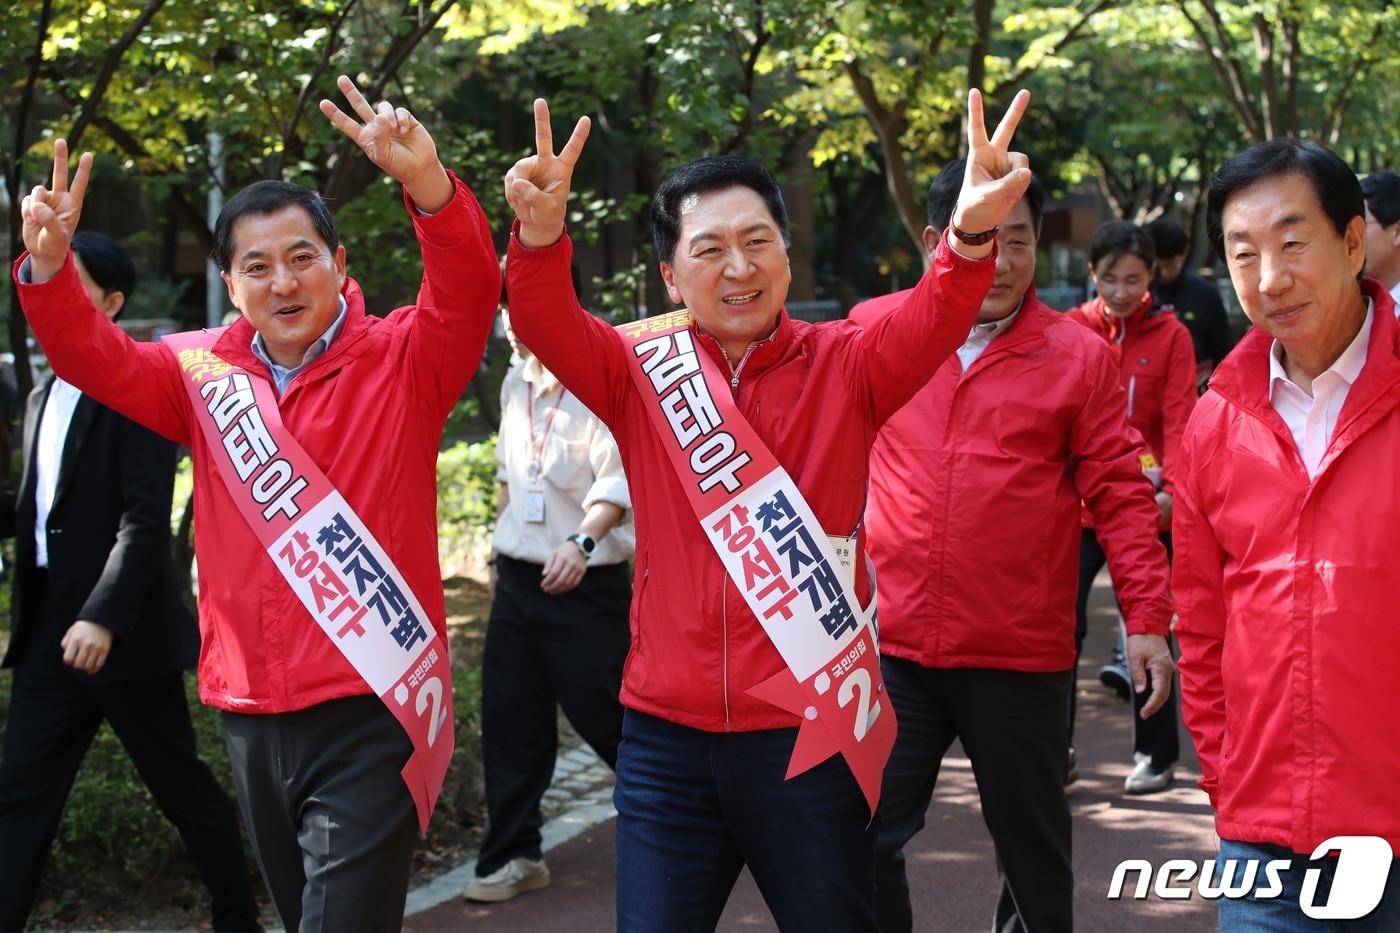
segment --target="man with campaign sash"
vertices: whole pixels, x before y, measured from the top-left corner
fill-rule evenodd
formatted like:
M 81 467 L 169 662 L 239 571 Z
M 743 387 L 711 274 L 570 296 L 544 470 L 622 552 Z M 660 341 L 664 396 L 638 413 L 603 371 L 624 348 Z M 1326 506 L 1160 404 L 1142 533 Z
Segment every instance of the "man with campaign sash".
M 68 248 L 81 211 L 92 159 L 85 153 L 69 187 L 66 145 L 57 141 L 52 188 L 36 187 L 21 206 L 26 253 L 14 265 L 23 309 L 56 372 L 86 394 L 193 450 L 201 631 L 200 690 L 202 700 L 221 709 L 240 803 L 264 878 L 287 930 L 397 930 L 401 923 L 416 832 L 426 827 L 451 756 L 454 733 L 444 605 L 436 547 L 436 458 L 443 424 L 480 358 L 499 296 L 499 271 L 484 216 L 468 188 L 442 167 L 430 134 L 406 109 L 368 103 L 348 77 L 338 81 L 358 120 L 322 100 L 321 111 L 402 188 L 423 256 L 424 276 L 416 304 L 382 317 L 368 316 L 360 286 L 345 275 L 345 252 L 323 200 L 303 187 L 279 181 L 256 182 L 229 200 L 215 227 L 215 258 L 241 319 L 226 328 L 172 336 L 159 345 L 136 344 L 103 318 L 81 291 Z
M 736 155 L 700 159 L 673 170 L 652 198 L 652 228 L 667 292 L 685 310 L 612 329 L 583 312 L 572 289 L 564 218 L 571 177 L 590 127 L 585 117 L 556 156 L 546 104 L 535 102 L 537 154 L 522 160 L 506 175 L 506 197 L 518 215 L 508 252 L 507 275 L 516 334 L 614 432 L 629 478 L 638 537 L 630 651 L 621 696 L 626 711 L 617 768 L 617 917 L 620 930 L 713 930 L 740 869 L 747 864 L 782 930 L 875 930 L 873 812 L 896 726 L 880 677 L 871 580 L 861 525 L 869 451 L 881 424 L 905 403 L 964 339 L 992 280 L 995 230 L 1031 179 L 1026 156 L 1007 150 L 1029 96 L 1019 93 L 993 137 L 986 136 L 979 91 L 969 97 L 969 159 L 959 207 L 925 277 L 902 308 L 870 331 L 845 322 L 816 326 L 793 320 L 784 309 L 790 279 L 787 217 L 779 188 L 761 165 Z

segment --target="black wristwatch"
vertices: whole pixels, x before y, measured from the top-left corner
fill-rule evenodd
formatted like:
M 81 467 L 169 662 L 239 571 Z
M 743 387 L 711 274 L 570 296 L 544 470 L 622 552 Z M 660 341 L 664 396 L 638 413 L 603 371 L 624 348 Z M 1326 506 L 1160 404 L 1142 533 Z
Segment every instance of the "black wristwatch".
M 582 533 L 576 533 L 569 536 L 566 540 L 575 544 L 581 551 L 586 558 L 590 557 L 596 547 L 596 541 L 591 537 Z

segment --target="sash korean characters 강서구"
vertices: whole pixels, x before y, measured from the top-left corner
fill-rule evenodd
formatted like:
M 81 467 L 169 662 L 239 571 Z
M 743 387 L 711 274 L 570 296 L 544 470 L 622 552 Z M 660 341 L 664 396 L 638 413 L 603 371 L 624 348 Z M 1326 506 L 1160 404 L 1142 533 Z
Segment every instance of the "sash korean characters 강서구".
M 688 311 L 679 312 L 619 326 L 635 385 L 701 525 L 729 575 L 788 667 L 747 692 L 797 715 L 802 720 L 787 776 L 791 778 L 841 752 L 874 812 L 878 802 L 883 771 L 895 741 L 895 713 L 883 690 L 875 628 L 859 606 L 850 575 L 842 572 L 835 550 L 795 483 L 740 412 L 716 363 L 693 345 Z
M 421 831 L 426 829 L 450 762 L 455 740 L 451 680 L 446 646 L 399 570 L 363 522 L 282 423 L 270 382 L 216 356 L 211 349 L 224 328 L 165 336 L 164 341 L 175 352 L 194 412 L 228 491 L 281 574 L 318 625 L 409 734 L 414 750 L 401 773 L 414 801 Z

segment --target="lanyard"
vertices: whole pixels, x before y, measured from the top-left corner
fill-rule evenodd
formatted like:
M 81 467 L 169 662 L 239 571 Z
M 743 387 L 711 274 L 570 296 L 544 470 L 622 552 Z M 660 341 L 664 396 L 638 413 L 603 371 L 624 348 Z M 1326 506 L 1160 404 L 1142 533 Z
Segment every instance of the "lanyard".
M 542 456 L 544 447 L 552 428 L 553 422 L 566 391 L 562 386 L 546 420 L 544 430 L 540 438 L 536 442 L 534 427 L 533 410 L 535 397 L 533 387 L 527 384 L 527 423 L 529 427 L 530 445 L 530 461 L 528 471 L 528 477 L 531 483 L 538 481 L 542 471 Z

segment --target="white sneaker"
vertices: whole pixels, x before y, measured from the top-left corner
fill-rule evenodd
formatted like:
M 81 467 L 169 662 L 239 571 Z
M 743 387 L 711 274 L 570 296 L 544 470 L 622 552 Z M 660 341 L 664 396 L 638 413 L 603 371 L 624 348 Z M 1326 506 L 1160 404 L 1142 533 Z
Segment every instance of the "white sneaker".
M 484 902 L 499 902 L 509 900 L 523 893 L 547 887 L 551 882 L 550 872 L 544 861 L 518 857 L 511 860 L 501 868 L 487 876 L 475 878 L 465 889 L 464 896 L 468 900 Z
M 1150 757 L 1146 756 L 1139 757 L 1135 754 L 1136 764 L 1125 781 L 1124 792 L 1131 795 L 1136 795 L 1156 793 L 1167 789 L 1174 779 L 1175 765 L 1169 765 L 1160 771 L 1152 770 Z

